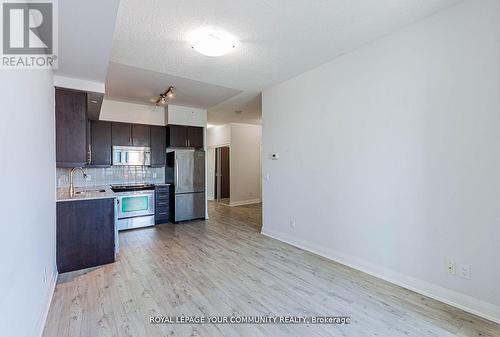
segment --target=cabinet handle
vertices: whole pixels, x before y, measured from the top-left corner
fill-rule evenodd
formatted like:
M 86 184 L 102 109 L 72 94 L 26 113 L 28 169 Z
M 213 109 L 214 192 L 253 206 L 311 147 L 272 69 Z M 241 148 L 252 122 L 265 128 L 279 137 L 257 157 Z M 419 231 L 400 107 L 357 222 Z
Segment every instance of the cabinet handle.
M 174 173 L 176 178 L 175 185 L 175 190 L 177 190 L 179 185 L 178 181 L 179 177 L 178 178 L 179 172 L 178 161 L 176 157 L 175 159 L 175 169 Z
M 87 164 L 89 164 L 90 165 L 92 161 L 92 148 L 90 144 L 88 145 L 87 156 Z

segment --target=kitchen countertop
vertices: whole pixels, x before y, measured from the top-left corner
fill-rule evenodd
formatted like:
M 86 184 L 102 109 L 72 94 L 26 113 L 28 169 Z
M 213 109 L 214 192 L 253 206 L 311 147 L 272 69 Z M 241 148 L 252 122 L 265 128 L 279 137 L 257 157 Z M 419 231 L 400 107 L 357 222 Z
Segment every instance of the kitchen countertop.
M 86 191 L 85 193 L 80 194 L 76 194 L 72 197 L 70 197 L 69 192 L 69 187 L 57 188 L 57 194 L 56 201 L 59 202 L 67 201 L 86 200 L 101 199 L 114 198 L 116 197 L 115 193 L 111 190 L 110 186 L 97 186 L 93 187 L 85 187 L 75 188 L 75 192 Z M 104 192 L 99 192 L 99 190 L 104 190 Z

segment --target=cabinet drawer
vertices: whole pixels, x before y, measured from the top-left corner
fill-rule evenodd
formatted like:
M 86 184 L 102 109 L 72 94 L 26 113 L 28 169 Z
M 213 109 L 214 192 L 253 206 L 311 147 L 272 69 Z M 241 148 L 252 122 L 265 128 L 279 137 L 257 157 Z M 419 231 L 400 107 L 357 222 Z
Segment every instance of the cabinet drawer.
M 155 214 L 155 218 L 158 219 L 168 219 L 169 215 L 169 214 L 168 210 L 164 210 L 166 211 L 156 212 Z
M 168 207 L 169 205 L 169 204 L 168 200 L 156 200 L 156 206 L 155 204 L 156 209 L 158 209 L 164 207 Z
M 157 204 L 155 208 L 155 212 L 164 211 L 168 211 L 169 207 L 169 205 L 167 204 L 159 205 Z
M 168 217 L 164 217 L 164 216 L 161 217 L 155 216 L 155 224 L 159 225 L 160 224 L 165 224 L 169 222 L 169 221 Z

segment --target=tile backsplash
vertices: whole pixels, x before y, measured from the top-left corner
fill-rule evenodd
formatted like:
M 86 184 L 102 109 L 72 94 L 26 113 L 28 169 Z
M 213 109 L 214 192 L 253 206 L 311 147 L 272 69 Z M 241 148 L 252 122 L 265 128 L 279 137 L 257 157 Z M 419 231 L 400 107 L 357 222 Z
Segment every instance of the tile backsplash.
M 88 175 L 87 179 L 83 178 L 82 171 L 76 171 L 73 176 L 75 187 L 87 187 L 120 184 L 151 183 L 165 183 L 165 170 L 163 167 L 155 168 L 139 166 L 124 166 L 122 167 L 96 168 L 87 168 L 86 171 Z M 69 173 L 70 169 L 66 168 L 57 168 L 56 173 L 56 181 L 57 187 L 69 187 Z

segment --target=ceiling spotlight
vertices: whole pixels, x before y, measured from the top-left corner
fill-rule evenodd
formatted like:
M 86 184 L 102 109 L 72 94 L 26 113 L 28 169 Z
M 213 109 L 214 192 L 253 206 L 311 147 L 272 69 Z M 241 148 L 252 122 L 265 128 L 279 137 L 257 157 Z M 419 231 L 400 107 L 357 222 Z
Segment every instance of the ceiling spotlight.
M 164 93 L 160 95 L 155 104 L 158 106 L 159 105 L 163 105 L 167 103 L 169 99 L 174 97 L 174 87 L 172 86 L 170 86 Z
M 206 28 L 201 28 L 189 34 L 188 41 L 193 49 L 204 55 L 209 56 L 220 56 L 228 53 L 234 49 L 237 44 L 237 40 L 231 35 L 221 30 L 212 28 L 204 27 Z

